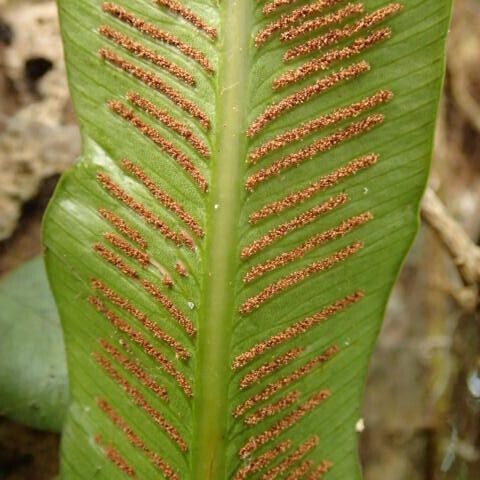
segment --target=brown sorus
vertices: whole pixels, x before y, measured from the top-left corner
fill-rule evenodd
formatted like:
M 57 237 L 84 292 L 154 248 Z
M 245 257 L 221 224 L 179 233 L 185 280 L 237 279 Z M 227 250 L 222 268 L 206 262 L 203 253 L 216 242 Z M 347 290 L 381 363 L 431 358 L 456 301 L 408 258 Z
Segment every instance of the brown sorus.
M 337 4 L 343 0 L 316 0 L 314 3 L 302 6 L 290 12 L 284 14 L 264 27 L 255 37 L 255 44 L 257 47 L 261 45 L 271 38 L 273 34 L 279 31 L 287 29 L 291 25 L 302 19 L 319 13 Z
M 123 389 L 130 397 L 135 404 L 149 415 L 156 424 L 160 426 L 170 439 L 176 443 L 183 452 L 188 452 L 188 447 L 185 441 L 177 430 L 156 410 L 149 404 L 139 390 L 135 388 L 116 371 L 110 363 L 102 356 L 95 352 L 92 355 L 97 364 L 111 377 L 113 381 Z
M 348 195 L 342 193 L 328 199 L 327 201 L 313 207 L 307 211 L 295 217 L 291 220 L 280 225 L 272 229 L 260 238 L 241 250 L 241 259 L 246 259 L 256 254 L 268 246 L 289 234 L 315 221 L 318 217 L 326 214 L 348 202 Z
M 217 32 L 215 28 L 209 25 L 202 19 L 195 14 L 189 9 L 176 0 L 155 0 L 157 4 L 166 8 L 172 12 L 175 13 L 208 35 L 211 39 L 215 40 L 217 37 Z
M 375 31 L 366 37 L 362 37 L 355 40 L 349 45 L 343 48 L 332 50 L 317 58 L 315 58 L 301 65 L 297 68 L 287 71 L 273 81 L 273 89 L 277 90 L 302 80 L 307 77 L 319 71 L 326 70 L 331 67 L 334 63 L 345 60 L 360 54 L 367 49 L 381 42 L 390 38 L 392 33 L 390 28 L 386 28 Z
M 280 369 L 294 360 L 305 350 L 300 347 L 296 347 L 280 355 L 275 357 L 270 361 L 247 373 L 239 382 L 240 389 L 243 390 L 257 383 L 267 376 Z
M 127 476 L 132 478 L 136 478 L 136 474 L 134 470 L 121 455 L 112 445 L 106 445 L 104 444 L 100 435 L 95 436 L 95 442 L 101 447 L 106 457 L 121 471 Z
M 147 355 L 156 360 L 161 369 L 174 378 L 180 387 L 188 397 L 192 397 L 192 391 L 191 387 L 186 379 L 166 357 L 164 354 L 159 351 L 139 332 L 134 329 L 110 310 L 106 308 L 102 302 L 96 297 L 90 296 L 88 299 L 89 303 L 101 314 L 117 329 L 126 335 L 144 351 Z
M 286 430 L 290 428 L 304 417 L 308 413 L 320 405 L 325 400 L 330 397 L 331 393 L 327 390 L 323 390 L 314 394 L 305 402 L 292 412 L 288 414 L 262 433 L 250 438 L 246 443 L 239 451 L 239 456 L 242 458 L 246 458 L 263 445 L 277 437 Z
M 146 445 L 123 418 L 116 412 L 106 400 L 102 399 L 97 399 L 97 403 L 100 409 L 109 417 L 113 424 L 121 430 L 130 444 L 132 445 L 145 455 L 149 460 L 164 476 L 168 480 L 179 480 L 179 478 L 168 464 L 161 457 L 156 454 L 149 448 Z
M 244 418 L 244 423 L 249 426 L 255 425 L 268 418 L 276 415 L 282 411 L 286 409 L 295 403 L 298 399 L 300 395 L 299 391 L 294 391 L 288 393 L 275 402 L 267 405 L 254 412 L 248 416 Z
M 104 208 L 98 210 L 102 217 L 106 220 L 120 233 L 138 245 L 143 249 L 147 249 L 147 242 L 140 233 L 130 226 L 122 219 L 118 216 Z
M 266 302 L 282 292 L 297 285 L 308 278 L 312 275 L 329 269 L 353 255 L 359 251 L 363 247 L 363 243 L 359 242 L 355 242 L 350 245 L 336 252 L 320 261 L 314 262 L 302 269 L 291 273 L 264 288 L 261 292 L 247 299 L 240 308 L 241 314 L 247 314 L 259 308 Z
M 279 9 L 288 5 L 288 6 L 298 2 L 298 0 L 271 0 L 270 2 L 265 5 L 264 6 L 262 10 L 265 15 L 268 15 L 273 13 Z
M 182 68 L 171 62 L 163 56 L 156 53 L 137 42 L 136 42 L 126 35 L 121 33 L 109 26 L 104 25 L 99 28 L 99 33 L 103 36 L 140 58 L 146 60 L 170 73 L 173 76 L 187 84 L 187 85 L 194 86 L 196 82 L 190 74 Z
M 208 116 L 194 103 L 187 99 L 182 94 L 166 83 L 158 76 L 131 63 L 107 48 L 101 48 L 98 53 L 105 60 L 114 66 L 131 75 L 146 85 L 164 95 L 174 103 L 178 107 L 199 121 L 205 129 L 209 129 L 210 123 Z
M 299 446 L 296 450 L 277 465 L 264 474 L 261 478 L 261 480 L 275 480 L 278 476 L 283 474 L 302 459 L 306 455 L 314 449 L 318 445 L 319 441 L 318 437 L 314 436 L 309 438 Z
M 203 230 L 195 219 L 176 201 L 169 195 L 158 187 L 155 183 L 146 173 L 141 167 L 133 163 L 127 159 L 123 159 L 122 164 L 123 168 L 137 178 L 164 207 L 174 214 L 192 231 L 199 237 L 203 237 L 204 233 Z
M 176 161 L 176 162 L 194 181 L 198 185 L 202 191 L 208 190 L 208 184 L 205 178 L 189 158 L 185 154 L 166 139 L 155 129 L 147 124 L 137 116 L 133 112 L 120 102 L 116 101 L 111 101 L 107 104 L 110 109 L 132 125 L 146 137 L 155 143 L 159 148 Z
M 157 107 L 151 102 L 135 92 L 127 92 L 126 97 L 130 102 L 151 116 L 159 121 L 168 128 L 172 130 L 183 138 L 195 148 L 197 152 L 206 158 L 210 158 L 210 152 L 208 147 L 194 134 L 192 130 L 183 123 L 177 120 L 166 111 Z
M 117 235 L 111 232 L 107 232 L 103 234 L 104 239 L 110 243 L 111 245 L 120 250 L 126 255 L 138 261 L 141 265 L 145 267 L 150 264 L 150 260 L 149 255 L 134 247 Z
M 148 210 L 140 203 L 135 200 L 120 187 L 112 181 L 110 177 L 104 173 L 97 173 L 97 181 L 116 198 L 124 204 L 134 211 L 148 223 L 160 231 L 164 237 L 173 242 L 178 246 L 185 245 L 194 250 L 195 246 L 189 237 L 181 233 L 177 233 L 173 231 L 161 220 Z
M 162 283 L 165 287 L 170 288 L 171 288 L 175 285 L 174 284 L 172 277 L 167 273 L 165 273 L 162 278 Z
M 234 477 L 234 480 L 246 480 L 249 476 L 258 471 L 261 470 L 267 466 L 280 455 L 286 452 L 290 448 L 291 444 L 291 440 L 286 440 L 271 449 L 260 455 L 249 463 L 238 470 Z
M 149 319 L 148 316 L 136 308 L 125 299 L 120 296 L 102 282 L 95 279 L 92 282 L 92 288 L 100 292 L 112 303 L 131 315 L 137 320 L 154 336 L 173 349 L 177 357 L 186 360 L 191 356 L 183 346 L 183 345 L 165 332 Z
M 243 280 L 248 283 L 263 275 L 268 272 L 273 271 L 304 256 L 305 254 L 318 246 L 342 237 L 349 233 L 356 228 L 364 224 L 373 219 L 373 215 L 369 212 L 359 215 L 348 219 L 336 227 L 315 235 L 308 239 L 299 246 L 288 251 L 281 253 L 272 259 L 256 265 L 249 269 L 245 275 Z
M 99 342 L 103 349 L 108 353 L 129 373 L 135 377 L 147 388 L 156 394 L 160 398 L 166 402 L 168 402 L 169 398 L 167 390 L 161 386 L 140 367 L 137 363 L 132 361 L 115 348 L 115 347 L 105 340 L 101 339 Z
M 367 15 L 355 23 L 348 25 L 340 29 L 335 29 L 331 30 L 325 34 L 308 41 L 289 50 L 284 55 L 284 60 L 288 61 L 302 55 L 307 55 L 315 51 L 336 43 L 344 39 L 352 36 L 381 22 L 387 17 L 400 11 L 403 7 L 399 3 L 394 3 L 380 9 L 372 13 Z
M 291 385 L 298 380 L 308 374 L 316 367 L 326 362 L 339 351 L 338 347 L 334 345 L 321 354 L 314 357 L 303 365 L 298 368 L 291 373 L 267 385 L 263 390 L 249 398 L 235 408 L 233 412 L 234 417 L 240 417 L 248 410 L 252 408 L 258 403 L 266 401 L 279 391 Z
M 284 210 L 299 205 L 312 197 L 319 192 L 323 191 L 336 185 L 347 178 L 356 174 L 360 171 L 372 166 L 379 160 L 379 155 L 375 154 L 369 154 L 358 158 L 350 162 L 346 165 L 320 178 L 303 189 L 288 194 L 283 198 L 266 205 L 259 210 L 250 215 L 250 222 L 253 224 L 261 220 L 280 213 Z
M 140 18 L 137 17 L 123 8 L 112 3 L 106 2 L 102 4 L 103 11 L 111 15 L 121 21 L 131 26 L 150 38 L 159 41 L 175 48 L 188 57 L 196 62 L 201 66 L 209 73 L 213 73 L 214 69 L 205 55 L 190 45 L 182 41 L 178 38 L 162 30 Z
M 319 79 L 314 83 L 299 90 L 270 106 L 261 114 L 256 118 L 247 131 L 247 135 L 252 138 L 255 135 L 269 123 L 280 116 L 287 111 L 305 103 L 315 96 L 323 93 L 331 89 L 345 81 L 351 80 L 370 70 L 370 66 L 365 60 L 361 62 L 348 66 L 330 74 L 323 78 Z
M 182 277 L 188 277 L 188 272 L 186 268 L 181 261 L 177 261 L 175 265 L 175 268 L 178 274 Z
M 138 278 L 138 273 L 133 269 L 126 264 L 120 257 L 104 246 L 98 243 L 93 245 L 93 250 L 101 256 L 105 260 L 116 268 L 125 275 L 132 278 Z
M 285 147 L 291 143 L 298 141 L 313 133 L 333 125 L 335 125 L 345 120 L 357 117 L 358 115 L 379 105 L 389 102 L 393 96 L 392 92 L 385 90 L 381 90 L 371 96 L 366 97 L 359 101 L 344 107 L 339 108 L 315 119 L 304 123 L 299 126 L 278 135 L 264 143 L 249 154 L 249 163 L 255 164 L 263 157 L 271 152 Z
M 189 336 L 195 336 L 196 330 L 194 326 L 190 320 L 175 306 L 171 300 L 160 291 L 157 287 L 147 280 L 143 280 L 142 284 L 146 291 L 162 305 L 178 323 L 185 331 Z
M 328 461 L 323 461 L 319 466 L 315 468 L 307 478 L 306 480 L 318 480 L 333 467 L 332 463 Z
M 245 352 L 237 356 L 232 364 L 232 368 L 236 370 L 240 369 L 260 356 L 264 353 L 297 337 L 307 332 L 315 326 L 325 321 L 334 315 L 340 313 L 348 307 L 357 303 L 364 297 L 363 291 L 357 291 L 325 307 L 311 316 L 305 318 L 289 326 L 265 340 L 258 343 Z
M 280 37 L 283 42 L 293 40 L 303 35 L 336 23 L 340 23 L 351 16 L 363 13 L 364 9 L 364 5 L 360 3 L 351 3 L 335 12 L 306 21 L 297 26 L 293 27 L 282 33 Z
M 319 139 L 308 146 L 300 150 L 286 156 L 274 162 L 269 166 L 259 170 L 247 178 L 246 185 L 247 190 L 253 190 L 261 183 L 282 172 L 283 170 L 291 168 L 311 159 L 320 153 L 323 153 L 336 147 L 340 144 L 365 133 L 383 123 L 385 118 L 383 114 L 372 114 L 366 118 L 353 123 L 325 137 Z
M 303 462 L 296 468 L 290 473 L 286 480 L 299 480 L 303 479 L 307 472 L 311 469 L 313 465 L 313 461 L 312 460 L 308 460 Z

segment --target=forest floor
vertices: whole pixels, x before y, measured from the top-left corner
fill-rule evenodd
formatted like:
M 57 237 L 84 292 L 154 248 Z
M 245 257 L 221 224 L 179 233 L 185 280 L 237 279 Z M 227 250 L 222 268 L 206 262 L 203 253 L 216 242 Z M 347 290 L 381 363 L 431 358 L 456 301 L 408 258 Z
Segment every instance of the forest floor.
M 480 377 L 480 319 L 478 302 L 478 285 L 465 286 L 449 253 L 428 226 L 423 226 L 407 260 L 390 302 L 385 322 L 371 365 L 363 414 L 365 427 L 360 436 L 361 456 L 365 469 L 365 480 L 475 480 L 480 478 L 480 392 L 471 389 L 472 381 Z M 73 163 L 80 150 L 80 141 L 68 94 L 54 0 L 0 0 L 0 276 L 41 252 L 40 231 L 42 215 L 60 173 Z M 447 76 L 441 110 L 430 186 L 434 189 L 467 235 L 477 244 L 480 240 L 480 48 L 480 0 L 455 0 L 454 17 L 450 36 Z M 58 436 L 35 431 L 0 417 L 0 480 L 54 480 L 58 470 Z

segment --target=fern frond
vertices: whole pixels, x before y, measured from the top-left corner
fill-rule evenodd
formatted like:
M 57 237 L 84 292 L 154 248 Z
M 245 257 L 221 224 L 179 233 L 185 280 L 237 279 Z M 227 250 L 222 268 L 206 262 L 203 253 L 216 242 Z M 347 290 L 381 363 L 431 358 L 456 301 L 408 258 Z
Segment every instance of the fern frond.
M 338 0 L 127 0 L 58 0 L 71 90 L 83 137 L 83 154 L 76 166 L 63 177 L 48 211 L 44 232 L 48 273 L 61 314 L 66 343 L 72 399 L 62 441 L 62 477 L 68 479 L 166 478 L 202 480 L 359 479 L 355 428 L 368 361 L 394 280 L 417 229 L 418 206 L 428 173 L 434 125 L 444 66 L 444 44 L 449 18 L 451 0 L 354 1 Z

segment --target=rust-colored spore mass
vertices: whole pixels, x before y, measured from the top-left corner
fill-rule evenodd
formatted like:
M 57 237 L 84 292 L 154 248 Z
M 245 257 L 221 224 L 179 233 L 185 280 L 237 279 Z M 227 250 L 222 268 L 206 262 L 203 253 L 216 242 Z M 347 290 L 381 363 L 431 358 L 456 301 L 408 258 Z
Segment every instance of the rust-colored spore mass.
M 137 272 L 126 264 L 120 257 L 101 244 L 97 243 L 93 245 L 93 250 L 98 254 L 106 261 L 112 265 L 116 268 L 122 273 L 128 277 L 134 278 L 138 278 L 138 272 Z
M 352 161 L 346 165 L 324 176 L 302 189 L 289 194 L 280 200 L 275 201 L 266 205 L 256 212 L 250 215 L 250 222 L 254 224 L 273 215 L 278 214 L 285 210 L 298 205 L 306 201 L 318 193 L 332 187 L 363 170 L 373 166 L 378 160 L 379 156 L 376 154 L 368 154 Z
M 190 45 L 182 41 L 178 38 L 162 30 L 129 12 L 125 9 L 119 6 L 109 2 L 102 3 L 102 10 L 121 21 L 129 25 L 145 35 L 155 40 L 159 41 L 177 49 L 183 54 L 197 63 L 210 74 L 214 72 L 214 69 L 205 55 Z
M 162 283 L 165 287 L 170 288 L 171 288 L 175 285 L 174 284 L 172 277 L 167 273 L 165 273 L 162 278 Z
M 264 143 L 249 154 L 249 163 L 255 164 L 263 157 L 272 152 L 285 147 L 294 142 L 299 141 L 309 135 L 326 128 L 337 124 L 345 120 L 357 117 L 362 113 L 375 107 L 389 102 L 393 97 L 393 93 L 387 90 L 381 90 L 371 96 L 366 97 L 359 101 L 351 104 L 347 106 L 336 109 L 330 113 L 321 116 L 313 120 L 304 123 L 292 129 L 278 135 Z
M 336 354 L 337 354 L 339 350 L 337 346 L 332 346 L 321 354 L 316 356 L 303 365 L 298 368 L 291 373 L 267 385 L 263 390 L 249 398 L 235 408 L 233 412 L 234 417 L 241 417 L 245 412 L 261 402 L 265 402 L 278 392 L 292 384 L 311 372 L 316 367 L 326 362 Z
M 88 299 L 89 303 L 101 314 L 119 331 L 127 335 L 130 340 L 135 343 L 149 356 L 157 362 L 161 369 L 173 378 L 188 397 L 192 397 L 192 391 L 191 387 L 186 379 L 167 358 L 163 353 L 158 350 L 140 333 L 134 329 L 110 310 L 106 308 L 102 302 L 96 297 L 90 296 Z
M 275 357 L 270 361 L 247 373 L 239 382 L 240 389 L 243 390 L 257 383 L 267 376 L 277 371 L 297 358 L 305 350 L 300 347 L 296 347 L 280 355 Z
M 232 365 L 233 370 L 238 370 L 262 355 L 266 352 L 295 338 L 307 332 L 315 326 L 325 321 L 332 316 L 341 312 L 347 308 L 359 302 L 364 296 L 363 291 L 357 291 L 327 306 L 318 312 L 285 328 L 278 333 L 271 336 L 267 339 L 256 344 L 246 351 L 236 357 Z
M 367 49 L 372 47 L 385 40 L 390 39 L 392 32 L 389 27 L 375 31 L 366 37 L 362 37 L 355 40 L 349 45 L 343 48 L 330 51 L 319 57 L 309 61 L 292 70 L 286 72 L 273 81 L 273 89 L 280 89 L 300 81 L 316 72 L 329 69 L 333 64 L 350 58 L 354 56 L 359 55 Z
M 104 239 L 108 242 L 114 247 L 121 251 L 126 255 L 134 259 L 139 262 L 142 266 L 146 267 L 150 264 L 150 260 L 149 255 L 134 247 L 114 233 L 107 232 L 103 234 Z
M 111 377 L 114 382 L 122 388 L 137 406 L 145 411 L 152 419 L 166 434 L 171 440 L 177 444 L 181 451 L 186 452 L 188 451 L 188 447 L 185 441 L 178 431 L 156 410 L 149 404 L 142 394 L 117 372 L 110 363 L 102 356 L 95 352 L 92 355 L 97 364 Z
M 176 201 L 169 195 L 158 187 L 155 183 L 146 173 L 141 167 L 126 159 L 122 160 L 122 167 L 128 172 L 138 179 L 163 206 L 178 217 L 184 224 L 200 238 L 204 236 L 203 230 L 195 219 Z
M 122 472 L 129 477 L 133 478 L 137 478 L 135 471 L 112 445 L 108 445 L 104 444 L 102 439 L 100 435 L 95 436 L 95 443 L 101 447 L 106 457 Z
M 283 42 L 294 40 L 298 37 L 333 24 L 337 24 L 342 22 L 351 16 L 363 13 L 364 11 L 364 5 L 360 3 L 351 3 L 335 12 L 306 21 L 297 26 L 293 27 L 282 33 L 280 37 Z
M 344 0 L 316 0 L 314 3 L 302 6 L 290 12 L 284 14 L 278 19 L 273 21 L 258 32 L 255 38 L 255 45 L 259 47 L 272 37 L 277 32 L 286 29 L 293 24 L 304 18 L 317 14 L 339 3 Z
M 278 476 L 283 474 L 310 452 L 318 445 L 319 441 L 318 436 L 314 436 L 309 438 L 304 442 L 291 454 L 276 466 L 272 468 L 261 477 L 261 480 L 275 480 Z
M 164 152 L 176 161 L 176 162 L 194 181 L 198 185 L 202 191 L 208 190 L 208 183 L 202 174 L 189 158 L 183 152 L 173 145 L 170 141 L 165 138 L 155 129 L 147 124 L 137 116 L 128 108 L 120 102 L 116 101 L 111 101 L 107 104 L 110 109 L 132 125 L 144 135 L 156 144 Z
M 289 6 L 293 4 L 298 2 L 300 0 L 271 0 L 269 3 L 265 4 L 262 10 L 265 15 L 269 15 L 275 12 L 279 9 L 283 7 Z
M 191 239 L 183 233 L 177 233 L 171 230 L 166 224 L 140 203 L 135 200 L 120 187 L 112 181 L 110 177 L 104 173 L 97 173 L 97 181 L 112 195 L 124 204 L 134 211 L 148 223 L 157 229 L 164 237 L 173 242 L 178 246 L 185 245 L 194 251 L 195 247 Z
M 312 472 L 307 478 L 306 480 L 318 480 L 324 476 L 333 466 L 333 463 L 332 463 L 328 461 L 323 461 L 319 466 L 315 468 Z
M 173 303 L 169 298 L 160 291 L 157 287 L 147 280 L 143 280 L 142 284 L 145 290 L 163 306 L 185 331 L 189 336 L 195 336 L 196 330 L 193 324 Z
M 122 219 L 120 217 L 104 208 L 101 208 L 98 210 L 101 216 L 106 220 L 120 233 L 138 245 L 143 249 L 146 249 L 148 245 L 146 241 L 140 233 L 130 226 Z
M 238 470 L 234 477 L 234 480 L 246 480 L 250 476 L 256 472 L 263 469 L 276 459 L 279 456 L 283 454 L 288 451 L 292 444 L 291 440 L 285 440 L 273 448 L 260 455 L 249 463 Z
M 330 397 L 331 393 L 327 390 L 322 390 L 312 396 L 295 410 L 284 417 L 272 426 L 257 436 L 251 437 L 239 451 L 240 458 L 245 458 L 251 455 L 256 450 L 270 441 L 277 437 L 286 430 L 292 427 L 308 413 L 313 410 Z
M 312 460 L 307 460 L 303 462 L 298 466 L 298 467 L 293 470 L 292 471 L 287 478 L 287 480 L 299 480 L 304 479 L 308 471 L 312 468 L 313 464 L 314 464 Z
M 97 404 L 102 411 L 109 417 L 112 422 L 124 435 L 130 444 L 136 448 L 146 456 L 149 460 L 164 476 L 166 480 L 180 480 L 168 463 L 164 461 L 161 457 L 148 448 L 144 442 L 133 430 L 129 425 L 113 408 L 106 400 L 99 398 L 97 400 Z
M 162 80 L 159 76 L 141 68 L 126 60 L 109 49 L 101 48 L 98 52 L 101 58 L 108 62 L 112 65 L 131 75 L 146 85 L 162 94 L 170 100 L 174 104 L 200 122 L 203 127 L 208 130 L 210 126 L 210 121 L 208 117 L 196 104 L 185 97 L 179 92 Z
M 177 120 L 166 111 L 157 107 L 151 102 L 135 92 L 127 92 L 126 98 L 133 104 L 154 118 L 160 121 L 164 125 L 182 137 L 196 149 L 196 151 L 206 158 L 210 158 L 210 152 L 208 147 L 194 134 L 192 130 L 183 123 Z
M 177 261 L 175 265 L 175 269 L 180 276 L 185 278 L 188 277 L 188 272 L 186 268 L 182 262 L 178 261 Z
M 115 305 L 131 315 L 133 317 L 142 325 L 156 338 L 160 340 L 170 347 L 178 358 L 185 360 L 189 358 L 190 356 L 189 352 L 184 348 L 182 344 L 169 335 L 160 328 L 154 322 L 150 320 L 148 316 L 136 308 L 130 303 L 115 292 L 101 281 L 94 279 L 91 283 L 93 289 L 99 292 L 107 299 Z
M 297 401 L 301 394 L 297 391 L 293 391 L 288 393 L 275 402 L 274 402 L 263 407 L 248 416 L 244 418 L 244 423 L 249 426 L 253 426 L 261 422 L 266 419 L 274 416 L 291 406 Z
M 295 231 L 312 223 L 318 218 L 347 203 L 349 197 L 343 193 L 335 196 L 320 204 L 313 207 L 307 211 L 295 217 L 291 220 L 280 225 L 272 229 L 260 238 L 256 240 L 246 247 L 241 252 L 241 258 L 244 260 L 254 255 L 290 233 Z
M 153 393 L 166 402 L 168 402 L 169 398 L 167 390 L 161 386 L 151 377 L 135 362 L 131 360 L 120 352 L 115 347 L 105 340 L 101 339 L 99 343 L 105 351 L 111 355 L 125 370 L 139 380 L 146 388 L 150 389 Z
M 301 258 L 307 253 L 317 247 L 328 242 L 338 239 L 346 235 L 358 227 L 373 219 L 373 215 L 369 212 L 350 218 L 336 227 L 315 235 L 309 238 L 298 247 L 282 253 L 272 259 L 253 266 L 244 276 L 244 282 L 250 282 L 267 273 L 273 271 L 294 261 Z
M 346 127 L 319 139 L 308 146 L 300 150 L 286 156 L 274 162 L 269 166 L 259 170 L 250 176 L 246 182 L 246 189 L 251 191 L 255 189 L 258 185 L 275 176 L 280 174 L 283 170 L 297 166 L 321 153 L 328 151 L 349 140 L 365 133 L 366 133 L 384 122 L 385 118 L 383 114 L 371 114 L 367 118 L 352 123 Z
M 333 72 L 327 76 L 318 80 L 313 84 L 299 90 L 267 108 L 252 124 L 248 129 L 247 134 L 249 137 L 253 137 L 269 123 L 288 111 L 296 107 L 305 103 L 315 96 L 323 93 L 346 81 L 351 80 L 370 70 L 370 66 L 366 61 L 362 61 L 341 69 L 337 72 Z
M 102 25 L 98 30 L 100 34 L 109 40 L 120 46 L 137 57 L 150 62 L 166 71 L 174 77 L 191 86 L 195 86 L 196 83 L 194 78 L 185 70 L 167 59 L 163 56 L 156 53 L 137 42 L 133 40 L 129 37 L 106 25 Z
M 402 5 L 397 3 L 393 3 L 374 12 L 367 15 L 358 21 L 352 24 L 339 29 L 331 30 L 325 34 L 308 41 L 289 50 L 284 55 L 284 61 L 292 60 L 298 56 L 307 55 L 313 52 L 337 43 L 344 39 L 348 38 L 381 22 L 386 18 L 402 10 Z
M 355 242 L 350 245 L 336 252 L 332 255 L 318 262 L 314 262 L 302 269 L 291 273 L 264 288 L 261 292 L 247 299 L 240 308 L 240 312 L 244 315 L 258 309 L 266 302 L 270 300 L 280 293 L 295 286 L 299 283 L 305 280 L 316 273 L 325 271 L 331 268 L 337 264 L 345 260 L 359 251 L 363 246 L 363 242 Z
M 217 37 L 217 32 L 215 28 L 207 24 L 205 21 L 195 14 L 189 9 L 176 0 L 155 0 L 158 5 L 166 8 L 172 12 L 178 15 L 208 35 L 211 39 L 215 40 Z

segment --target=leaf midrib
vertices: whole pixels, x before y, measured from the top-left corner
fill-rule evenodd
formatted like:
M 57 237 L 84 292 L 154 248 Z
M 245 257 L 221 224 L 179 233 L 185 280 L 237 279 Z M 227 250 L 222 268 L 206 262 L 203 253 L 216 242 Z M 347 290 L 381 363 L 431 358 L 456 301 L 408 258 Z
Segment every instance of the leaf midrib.
M 192 452 L 192 479 L 199 480 L 220 479 L 225 478 L 226 459 L 226 430 L 228 411 L 227 394 L 230 375 L 230 344 L 235 307 L 234 300 L 234 285 L 238 251 L 238 224 L 241 204 L 244 196 L 243 179 L 245 170 L 247 101 L 244 95 L 248 90 L 250 58 L 249 51 L 253 13 L 251 3 L 243 0 L 224 0 L 220 8 L 222 12 L 222 24 L 226 27 L 219 41 L 220 58 L 217 80 L 216 118 L 216 148 L 211 165 L 211 185 L 207 203 L 207 242 L 205 259 L 203 303 L 199 317 L 194 409 L 194 426 Z

